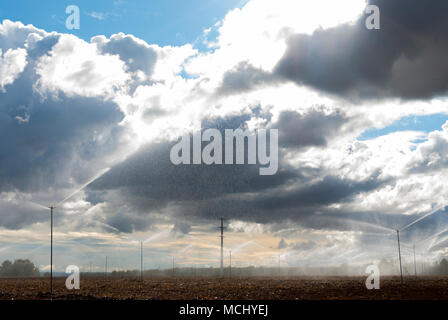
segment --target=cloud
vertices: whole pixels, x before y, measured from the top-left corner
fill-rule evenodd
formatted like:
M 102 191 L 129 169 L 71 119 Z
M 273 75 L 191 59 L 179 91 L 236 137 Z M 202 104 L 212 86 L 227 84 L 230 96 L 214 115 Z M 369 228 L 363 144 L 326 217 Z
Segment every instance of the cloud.
M 110 96 L 114 91 L 123 88 L 129 79 L 129 75 L 126 72 L 124 64 L 117 56 L 107 55 L 101 55 L 94 44 L 87 43 L 77 37 L 69 35 L 62 35 L 48 54 L 41 57 L 37 63 L 37 68 L 36 72 L 40 77 L 38 84 L 39 89 L 44 95 L 47 91 L 56 92 L 60 91 L 69 96 L 80 95 L 85 97 L 104 96 Z
M 280 114 L 277 122 L 271 125 L 274 128 L 279 128 L 279 142 L 280 146 L 290 148 L 301 148 L 311 146 L 325 147 L 327 145 L 327 141 L 339 133 L 340 133 L 342 126 L 349 120 L 342 114 L 337 112 L 329 113 L 328 114 L 323 110 L 311 110 L 305 114 L 300 114 L 294 111 L 285 111 Z
M 25 43 L 29 43 L 34 41 L 43 37 L 51 36 L 51 33 L 48 33 L 31 25 L 25 25 L 20 22 L 14 22 L 5 18 L 0 25 L 0 46 L 5 52 L 9 49 L 14 49 L 21 48 L 25 47 Z
M 48 215 L 44 214 L 47 213 L 43 209 L 26 202 L 23 198 L 12 193 L 4 192 L 0 192 L 0 206 L 2 213 L 0 216 L 0 226 L 7 229 L 18 230 L 26 227 L 34 223 L 48 220 Z
M 277 249 L 283 249 L 287 248 L 288 245 L 287 245 L 286 241 L 282 238 L 279 243 L 277 247 Z
M 418 146 L 415 154 L 409 162 L 408 167 L 409 172 L 416 173 L 436 173 L 448 169 L 448 120 L 442 127 L 442 131 L 434 131 L 429 134 L 426 141 Z
M 251 90 L 260 85 L 271 81 L 272 77 L 270 74 L 260 69 L 255 68 L 251 65 L 246 62 L 242 62 L 235 67 L 235 68 L 231 70 L 226 72 L 223 76 L 222 85 L 218 88 L 217 93 L 218 95 L 233 94 L 244 92 Z
M 173 227 L 171 230 L 171 233 L 175 236 L 177 237 L 187 235 L 191 230 L 191 226 L 185 223 L 179 222 L 177 222 Z
M 123 115 L 114 103 L 83 97 L 72 98 L 61 95 L 56 99 L 50 97 L 43 101 L 40 96 L 32 93 L 32 85 L 24 74 L 6 93 L 0 93 L 2 99 L 0 116 L 1 134 L 5 139 L 1 149 L 0 172 L 1 179 L 0 190 L 42 191 L 52 186 L 68 187 L 73 183 L 79 183 L 86 180 L 104 165 L 99 162 L 94 162 L 117 150 L 121 137 L 125 130 L 117 125 L 123 119 Z M 16 102 L 14 107 L 8 107 L 12 101 Z
M 135 210 L 149 216 L 157 215 L 163 212 L 169 213 L 170 219 L 213 220 L 219 216 L 251 222 L 270 223 L 292 219 L 301 224 L 304 218 L 313 216 L 317 212 L 331 212 L 327 206 L 351 201 L 355 197 L 362 193 L 368 193 L 392 181 L 379 177 L 381 173 L 375 172 L 360 181 L 325 174 L 322 170 L 310 170 L 306 168 L 294 168 L 281 161 L 279 173 L 273 176 L 259 176 L 256 165 L 227 166 L 187 165 L 173 165 L 169 160 L 169 153 L 174 141 L 146 146 L 92 184 L 89 192 L 113 192 L 108 196 L 103 197 L 106 202 L 121 199 L 126 202 L 130 210 Z
M 185 207 L 202 207 L 209 201 L 215 199 L 247 192 L 255 192 L 280 186 L 297 175 L 287 165 L 283 166 L 280 161 L 280 172 L 272 176 L 259 176 L 259 165 L 240 165 L 236 166 L 220 165 L 173 165 L 169 159 L 171 148 L 177 141 L 165 141 L 146 145 L 119 165 L 114 166 L 110 171 L 89 186 L 89 192 L 97 193 L 106 192 L 103 201 L 112 201 L 121 199 L 127 203 L 130 210 L 136 210 L 142 214 L 155 215 L 166 209 L 171 213 L 171 219 L 178 210 L 173 208 L 179 203 L 185 203 Z M 206 124 L 204 122 L 204 127 L 216 127 L 229 128 L 222 123 L 240 123 L 243 119 L 221 121 L 216 119 Z M 188 209 L 181 209 L 179 219 L 183 216 L 189 216 Z M 199 212 L 191 217 L 196 219 L 207 218 Z M 102 201 L 93 196 L 95 203 Z
M 95 19 L 100 20 L 105 20 L 109 15 L 109 13 L 97 12 L 93 11 L 87 14 L 89 15 L 89 16 Z
M 23 48 L 19 48 L 14 50 L 13 49 L 9 49 L 3 54 L 0 48 L 0 88 L 4 88 L 5 86 L 14 82 L 17 77 L 24 69 L 26 65 L 27 61 L 26 62 L 27 52 Z
M 127 77 L 119 59 L 111 56 L 100 57 L 96 50 L 83 41 L 72 36 L 48 33 L 33 27 L 5 20 L 0 26 L 0 48 L 2 52 L 0 71 L 8 73 L 1 80 L 5 85 L 0 93 L 0 135 L 4 138 L 0 152 L 0 191 L 2 195 L 1 208 L 10 212 L 14 212 L 14 216 L 2 215 L 0 225 L 9 228 L 17 228 L 38 222 L 43 219 L 41 215 L 30 214 L 27 204 L 30 199 L 45 204 L 54 203 L 64 198 L 78 186 L 84 184 L 106 166 L 110 165 L 126 154 L 129 129 L 119 124 L 126 117 L 118 105 L 104 96 L 113 92 L 113 87 Z M 107 65 L 110 61 L 115 65 Z
M 286 192 L 283 191 L 276 195 L 266 196 L 257 200 L 255 205 L 263 210 L 276 209 L 291 207 L 297 208 L 302 207 L 320 205 L 326 205 L 346 201 L 357 194 L 374 190 L 386 182 L 378 178 L 379 173 L 374 175 L 362 181 L 355 181 L 334 176 L 326 176 L 321 180 L 306 186 L 300 186 Z
M 446 94 L 448 69 L 445 57 L 448 51 L 448 43 L 444 35 L 448 29 L 448 24 L 443 13 L 448 9 L 446 1 L 441 0 L 433 1 L 429 7 L 418 0 L 407 1 L 405 5 L 400 1 L 394 0 L 373 0 L 368 3 L 379 6 L 381 14 L 381 30 L 368 30 L 365 26 L 366 16 L 361 16 L 355 24 L 344 24 L 333 28 L 314 31 L 311 35 L 297 33 L 288 39 L 288 49 L 275 68 L 274 74 L 302 85 L 310 86 L 319 90 L 353 99 L 379 99 L 395 97 L 406 99 L 421 99 Z
M 305 242 L 301 242 L 295 243 L 291 245 L 291 249 L 297 251 L 307 251 L 315 248 L 318 245 L 313 241 L 303 241 Z
M 121 61 L 125 62 L 130 71 L 135 72 L 138 70 L 142 71 L 147 77 L 151 76 L 154 70 L 154 67 L 157 61 L 157 46 L 149 46 L 146 42 L 131 35 L 126 35 L 121 33 L 110 36 L 110 40 L 103 36 L 97 36 L 92 38 L 92 42 L 96 44 L 102 54 L 118 55 Z

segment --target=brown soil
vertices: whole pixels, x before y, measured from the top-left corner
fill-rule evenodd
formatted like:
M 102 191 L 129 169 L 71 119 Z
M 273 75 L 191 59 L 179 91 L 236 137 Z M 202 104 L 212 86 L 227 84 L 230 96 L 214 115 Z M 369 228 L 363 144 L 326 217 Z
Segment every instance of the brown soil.
M 55 278 L 54 283 L 54 292 L 53 299 L 71 300 L 90 299 L 132 299 L 145 300 L 149 299 L 164 300 L 223 300 L 249 300 L 253 299 L 270 300 L 338 300 L 356 299 L 393 300 L 448 299 L 448 277 L 406 277 L 402 286 L 398 277 L 381 277 L 380 290 L 367 290 L 365 284 L 365 277 L 305 277 L 283 278 L 235 278 L 227 279 L 205 278 L 146 278 L 143 283 L 135 279 L 109 278 L 97 278 L 81 277 L 81 290 L 68 290 L 65 286 L 65 278 Z M 48 278 L 9 278 L 0 280 L 0 299 L 19 299 L 23 300 L 50 299 Z

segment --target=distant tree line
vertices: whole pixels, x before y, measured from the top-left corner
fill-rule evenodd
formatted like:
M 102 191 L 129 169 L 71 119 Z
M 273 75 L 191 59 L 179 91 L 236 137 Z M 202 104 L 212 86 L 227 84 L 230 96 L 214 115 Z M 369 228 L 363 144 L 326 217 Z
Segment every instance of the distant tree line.
M 313 275 L 355 276 L 365 276 L 365 270 L 367 265 L 361 266 L 344 264 L 339 266 L 319 267 L 290 267 L 286 266 L 276 267 L 256 267 L 252 266 L 244 267 L 224 267 L 224 277 L 233 276 L 237 277 L 252 276 L 290 276 Z M 144 270 L 143 277 L 168 277 L 173 276 L 198 277 L 216 277 L 220 275 L 220 269 L 215 267 L 181 267 L 183 268 L 168 269 Z M 448 260 L 444 258 L 437 262 L 430 262 L 422 263 L 422 261 L 417 261 L 417 275 L 448 275 Z M 398 259 L 383 259 L 378 265 L 382 275 L 399 275 L 399 270 Z M 108 276 L 125 278 L 130 277 L 140 278 L 140 270 L 127 270 L 117 271 L 108 272 Z M 414 275 L 414 263 L 403 263 L 403 275 Z M 104 273 L 96 273 L 91 276 L 104 276 Z
M 448 275 L 448 262 L 444 257 L 440 262 L 435 264 L 432 268 L 432 270 L 431 270 L 433 274 L 442 275 Z
M 40 276 L 39 270 L 30 260 L 26 259 L 18 259 L 13 262 L 6 260 L 1 264 L 0 269 L 0 277 L 29 277 Z

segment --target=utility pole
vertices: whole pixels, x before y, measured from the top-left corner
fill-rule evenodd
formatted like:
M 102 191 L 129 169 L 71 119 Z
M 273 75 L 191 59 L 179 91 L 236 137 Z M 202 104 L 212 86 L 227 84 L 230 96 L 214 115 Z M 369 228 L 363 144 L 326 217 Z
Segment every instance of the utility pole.
M 224 276 L 223 263 L 223 242 L 224 234 L 223 236 L 224 228 L 224 218 L 220 218 L 221 223 L 219 228 L 220 230 L 221 245 L 221 249 L 220 254 L 221 254 L 220 265 L 220 276 L 222 277 Z
M 278 276 L 282 275 L 281 274 L 281 257 L 282 256 L 278 255 Z
M 143 243 L 141 240 L 141 280 L 143 283 Z
M 52 206 L 50 207 L 51 217 L 51 243 L 50 248 L 51 246 L 50 261 L 50 292 L 52 296 L 53 294 L 53 211 L 54 207 Z
M 415 277 L 417 277 L 417 273 L 416 262 L 415 247 L 415 244 L 413 244 L 413 251 L 414 261 L 414 265 Z
M 397 230 L 398 247 L 399 259 L 400 270 L 400 274 L 401 284 L 403 284 L 403 280 L 402 267 L 401 257 L 400 240 L 399 235 L 399 231 L 397 228 L 396 232 Z
M 229 277 L 231 277 L 232 263 L 232 251 L 230 249 L 229 253 L 230 255 L 230 259 L 229 272 Z

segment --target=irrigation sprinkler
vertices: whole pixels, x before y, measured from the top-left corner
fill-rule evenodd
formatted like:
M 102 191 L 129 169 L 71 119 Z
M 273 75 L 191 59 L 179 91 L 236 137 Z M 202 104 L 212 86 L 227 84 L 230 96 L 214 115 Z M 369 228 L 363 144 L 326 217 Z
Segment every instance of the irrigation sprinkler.
M 404 226 L 403 227 L 396 230 L 397 234 L 398 246 L 399 259 L 400 269 L 400 274 L 401 284 L 403 284 L 402 264 L 401 257 L 400 239 L 399 235 L 400 231 L 403 231 L 426 218 L 436 213 L 440 210 L 446 206 L 442 205 L 433 210 L 419 218 L 418 218 Z M 414 252 L 414 264 L 415 274 L 416 276 L 416 271 L 415 250 L 415 243 L 413 248 Z
M 143 241 L 140 242 L 141 246 L 141 280 L 143 283 Z
M 415 247 L 415 242 L 413 245 L 413 251 L 414 265 L 414 269 L 415 277 L 417 277 L 417 273 L 416 262 Z
M 169 230 L 164 230 L 149 237 L 144 240 L 140 240 L 140 239 L 129 236 L 123 236 L 120 238 L 124 239 L 129 240 L 132 242 L 136 242 L 140 244 L 140 281 L 144 282 L 143 281 L 144 275 L 144 244 L 152 242 L 159 238 L 168 234 L 169 234 Z M 138 266 L 137 269 L 138 271 Z M 138 279 L 138 274 L 137 277 Z
M 403 284 L 403 279 L 402 268 L 401 253 L 400 242 L 399 231 L 397 228 L 396 233 L 397 231 L 398 248 L 399 258 L 400 274 L 401 284 Z
M 51 218 L 51 234 L 50 255 L 50 293 L 53 294 L 53 211 L 54 207 L 52 206 L 50 206 Z
M 111 168 L 106 168 L 75 191 L 59 202 L 55 205 L 46 206 L 32 201 L 27 201 L 33 204 L 37 205 L 46 209 L 50 209 L 50 291 L 51 297 L 53 294 L 53 213 L 55 209 L 61 205 L 66 201 L 82 190 L 94 181 L 106 173 Z
M 421 217 L 416 219 L 408 224 L 400 228 L 399 230 L 403 231 L 408 228 L 426 218 L 436 213 L 440 210 L 446 206 L 444 205 L 440 205 L 442 206 L 439 206 L 435 209 L 429 212 Z

